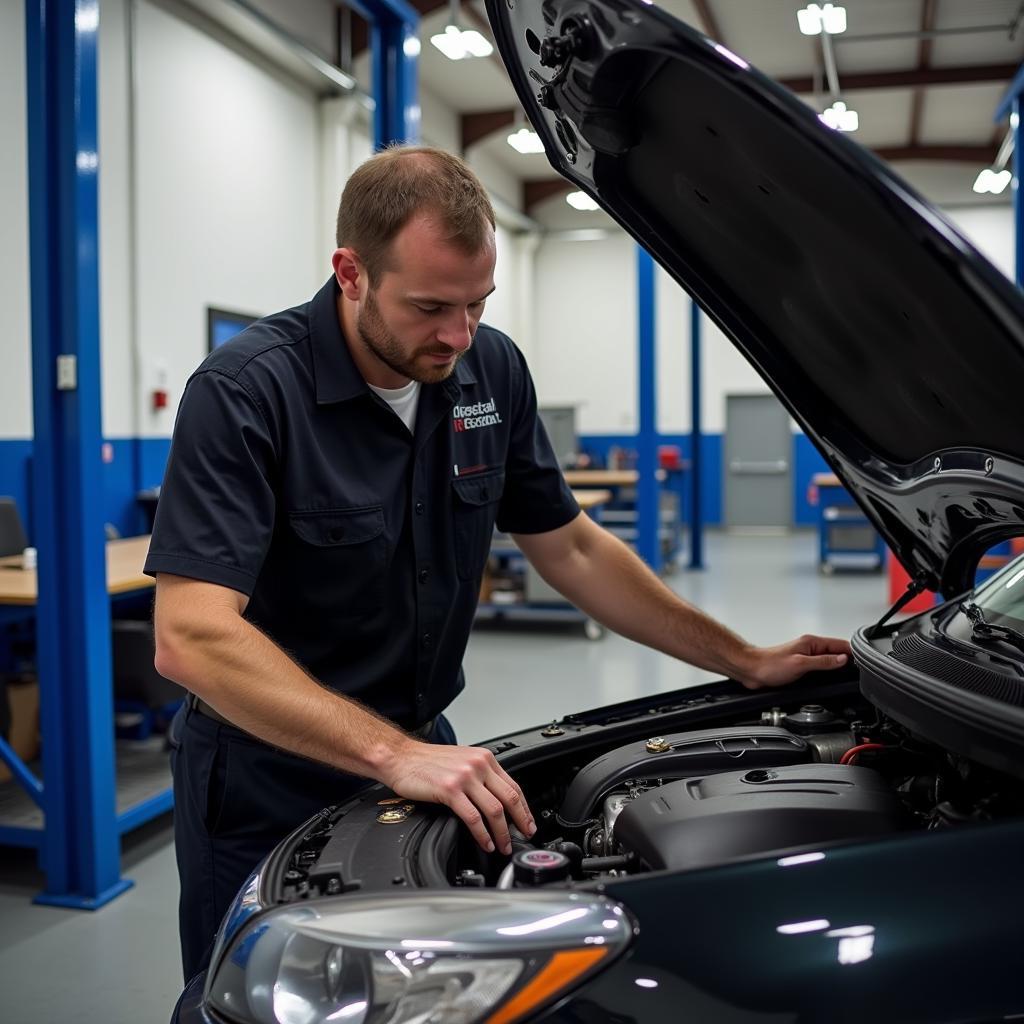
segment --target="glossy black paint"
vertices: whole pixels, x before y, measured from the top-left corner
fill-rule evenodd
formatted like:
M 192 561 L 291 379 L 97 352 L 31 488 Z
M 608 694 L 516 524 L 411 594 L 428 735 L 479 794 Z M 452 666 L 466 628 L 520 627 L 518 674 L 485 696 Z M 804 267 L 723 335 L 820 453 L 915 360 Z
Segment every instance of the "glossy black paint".
M 946 219 L 869 152 L 821 123 L 813 110 L 735 55 L 642 0 L 487 0 L 488 13 L 508 73 L 555 169 L 590 194 L 692 294 L 788 407 L 914 577 L 949 596 L 967 590 L 977 558 L 995 542 L 1024 531 L 1024 444 L 1013 403 L 994 398 L 993 381 L 1008 396 L 1024 385 L 1024 300 L 1016 288 L 972 247 Z
M 607 886 L 606 894 L 624 903 L 642 924 L 631 954 L 539 1020 L 555 1022 L 638 1022 L 693 1021 L 825 1024 L 872 1021 L 916 1024 L 998 1020 L 1024 1012 L 1024 956 L 1020 872 L 1024 849 L 1024 825 L 1018 822 L 957 832 L 925 834 L 829 849 L 820 861 L 784 867 L 774 858 L 698 872 L 637 877 Z M 840 929 L 874 929 L 845 951 L 846 956 L 871 954 L 858 962 L 840 963 Z M 829 927 L 798 934 L 779 934 L 778 926 L 827 920 Z M 656 980 L 657 989 L 638 987 L 637 978 Z

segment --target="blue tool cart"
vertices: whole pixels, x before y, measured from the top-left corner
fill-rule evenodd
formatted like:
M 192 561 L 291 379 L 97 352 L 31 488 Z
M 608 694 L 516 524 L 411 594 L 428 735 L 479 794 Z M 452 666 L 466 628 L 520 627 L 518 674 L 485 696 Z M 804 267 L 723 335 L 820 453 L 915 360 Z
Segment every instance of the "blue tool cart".
M 819 570 L 828 574 L 837 569 L 854 569 L 881 571 L 885 563 L 886 547 L 881 537 L 856 503 L 833 474 L 819 473 L 812 478 L 810 501 L 818 506 L 819 548 Z

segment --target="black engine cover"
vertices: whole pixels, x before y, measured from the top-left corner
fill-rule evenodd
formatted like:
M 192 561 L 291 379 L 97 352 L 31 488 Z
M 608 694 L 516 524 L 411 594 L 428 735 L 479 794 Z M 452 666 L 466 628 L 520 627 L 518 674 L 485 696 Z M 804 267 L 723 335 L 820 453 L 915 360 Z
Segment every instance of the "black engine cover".
M 741 857 L 831 841 L 885 834 L 899 829 L 903 822 L 902 806 L 881 777 L 871 769 L 845 765 L 807 764 L 711 775 L 669 783 L 626 804 L 613 826 L 615 844 L 637 855 L 648 869 L 691 869 L 718 864 Z

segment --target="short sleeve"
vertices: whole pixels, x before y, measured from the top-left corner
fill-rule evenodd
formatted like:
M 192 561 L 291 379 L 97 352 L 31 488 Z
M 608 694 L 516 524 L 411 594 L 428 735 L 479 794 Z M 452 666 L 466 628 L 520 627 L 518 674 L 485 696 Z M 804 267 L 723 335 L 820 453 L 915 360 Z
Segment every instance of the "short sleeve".
M 215 370 L 198 373 L 188 383 L 179 408 L 168 463 L 158 503 L 151 544 L 144 571 L 151 575 L 167 572 L 225 586 L 251 596 L 273 534 L 276 504 L 273 485 L 276 461 L 275 449 L 265 417 L 253 395 L 233 378 Z
M 499 529 L 506 532 L 529 534 L 548 532 L 565 525 L 575 519 L 580 509 L 564 477 L 542 422 L 538 416 L 535 390 L 529 371 L 519 350 L 509 341 L 512 358 L 511 373 L 513 417 L 505 468 L 505 486 L 496 521 Z

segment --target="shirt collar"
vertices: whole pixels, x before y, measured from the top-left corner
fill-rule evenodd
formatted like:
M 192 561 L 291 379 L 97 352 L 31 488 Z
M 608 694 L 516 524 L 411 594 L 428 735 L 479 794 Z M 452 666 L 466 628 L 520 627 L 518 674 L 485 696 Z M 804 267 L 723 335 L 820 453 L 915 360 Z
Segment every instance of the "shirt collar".
M 309 314 L 311 346 L 313 358 L 317 404 L 329 404 L 348 400 L 369 392 L 367 384 L 356 366 L 343 336 L 339 322 L 337 307 L 339 287 L 333 275 L 311 300 Z M 473 385 L 477 382 L 464 357 L 457 362 L 453 376 L 444 382 L 446 392 L 452 393 L 453 386 Z

